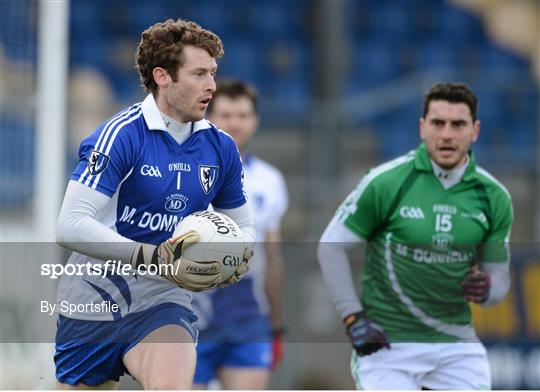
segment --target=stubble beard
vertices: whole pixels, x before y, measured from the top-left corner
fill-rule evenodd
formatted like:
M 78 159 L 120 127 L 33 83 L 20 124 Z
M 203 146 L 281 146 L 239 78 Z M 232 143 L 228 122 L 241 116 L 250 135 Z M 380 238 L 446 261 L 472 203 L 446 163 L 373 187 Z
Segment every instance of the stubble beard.
M 440 167 L 446 170 L 452 170 L 460 166 L 464 163 L 467 152 L 463 152 L 459 151 L 457 153 L 459 158 L 455 161 L 449 162 L 440 161 L 432 158 Z

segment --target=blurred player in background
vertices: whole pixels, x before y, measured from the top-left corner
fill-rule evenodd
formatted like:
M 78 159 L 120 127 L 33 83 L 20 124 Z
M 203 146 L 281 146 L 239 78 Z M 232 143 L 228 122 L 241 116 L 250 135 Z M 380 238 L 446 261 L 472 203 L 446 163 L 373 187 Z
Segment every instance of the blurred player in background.
M 472 323 L 469 302 L 490 306 L 502 302 L 510 286 L 508 244 L 513 215 L 510 195 L 503 185 L 476 164 L 474 155 L 470 148 L 479 135 L 480 124 L 476 117 L 477 98 L 466 85 L 446 83 L 434 86 L 425 97 L 423 114 L 419 125 L 422 142 L 418 149 L 369 171 L 339 209 L 322 235 L 318 256 L 325 282 L 343 320 L 354 349 L 351 367 L 358 389 L 490 389 L 490 371 L 485 349 L 476 336 Z M 361 281 L 362 299 L 361 304 L 356 295 L 346 249 L 367 240 L 364 268 Z
M 281 296 L 283 263 L 280 245 L 280 223 L 288 205 L 286 185 L 282 175 L 277 169 L 247 152 L 247 145 L 257 129 L 259 122 L 257 111 L 257 94 L 251 86 L 239 81 L 222 81 L 218 86 L 208 110 L 209 119 L 219 127 L 232 135 L 240 150 L 244 164 L 246 193 L 254 221 L 257 241 L 254 260 L 250 263 L 251 270 L 241 282 L 222 290 L 204 292 L 195 295 L 194 308 L 199 318 L 198 326 L 201 330 L 200 341 L 197 346 L 197 363 L 194 382 L 196 387 L 203 388 L 212 380 L 218 378 L 223 389 L 262 389 L 266 387 L 270 369 L 277 366 L 282 356 L 281 337 L 282 331 Z
M 195 364 L 196 318 L 191 308 L 192 292 L 215 287 L 221 279 L 219 270 L 208 270 L 182 257 L 182 250 L 198 240 L 198 233 L 193 230 L 171 239 L 176 223 L 193 212 L 206 209 L 211 202 L 217 211 L 227 214 L 239 224 L 248 243 L 254 240 L 254 231 L 242 184 L 242 166 L 238 150 L 233 139 L 203 119 L 215 87 L 214 77 L 223 49 L 220 38 L 192 22 L 167 20 L 156 24 L 143 32 L 137 51 L 136 62 L 142 83 L 149 94 L 142 103 L 138 103 L 109 119 L 81 143 L 78 164 L 69 182 L 58 222 L 57 237 L 60 244 L 74 251 L 68 263 L 79 265 L 107 266 L 119 261 L 133 267 L 128 273 L 112 272 L 96 275 L 84 270 L 82 276 L 63 275 L 58 290 L 58 301 L 83 306 L 73 314 L 60 309 L 56 339 L 56 375 L 60 388 L 87 387 L 113 388 L 121 375 L 128 371 L 146 389 L 187 389 L 191 387 Z M 180 258 L 182 267 L 178 272 L 162 272 L 162 276 L 145 274 L 149 265 L 171 264 Z M 234 283 L 246 272 L 250 249 L 246 247 L 246 257 L 240 263 L 236 274 L 225 283 Z M 104 301 L 108 305 L 94 307 Z

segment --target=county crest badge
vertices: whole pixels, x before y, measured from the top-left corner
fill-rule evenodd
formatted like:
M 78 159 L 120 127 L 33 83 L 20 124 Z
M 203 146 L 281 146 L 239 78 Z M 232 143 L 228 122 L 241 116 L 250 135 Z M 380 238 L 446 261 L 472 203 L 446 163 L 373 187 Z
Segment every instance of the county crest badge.
M 106 168 L 109 162 L 110 158 L 106 155 L 96 150 L 93 150 L 89 157 L 88 164 L 88 170 L 91 175 L 97 175 L 103 172 Z
M 198 171 L 200 183 L 202 187 L 205 194 L 208 194 L 214 185 L 217 179 L 219 167 L 217 166 L 203 165 L 199 165 Z

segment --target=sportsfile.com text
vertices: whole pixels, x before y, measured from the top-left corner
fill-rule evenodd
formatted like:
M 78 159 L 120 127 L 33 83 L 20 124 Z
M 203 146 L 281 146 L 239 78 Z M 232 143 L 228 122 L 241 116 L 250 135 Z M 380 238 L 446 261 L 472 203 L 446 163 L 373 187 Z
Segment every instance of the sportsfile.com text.
M 41 265 L 41 276 L 47 276 L 51 279 L 57 279 L 63 275 L 74 276 L 79 276 L 88 275 L 105 277 L 115 275 L 157 275 L 161 276 L 170 275 L 174 275 L 178 273 L 179 264 L 141 265 L 135 268 L 130 265 L 117 260 L 108 260 L 104 263 L 92 263 L 88 262 L 84 264 L 73 264 L 69 263 L 65 265 L 61 264 L 47 263 Z

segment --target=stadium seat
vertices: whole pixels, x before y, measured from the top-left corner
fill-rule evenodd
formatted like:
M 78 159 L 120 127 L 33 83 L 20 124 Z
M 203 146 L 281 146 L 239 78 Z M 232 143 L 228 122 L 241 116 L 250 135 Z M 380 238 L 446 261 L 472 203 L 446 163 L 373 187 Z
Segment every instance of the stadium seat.
M 347 82 L 346 91 L 347 94 L 353 94 L 366 89 L 373 88 L 390 81 L 400 75 L 400 61 L 399 52 L 395 50 L 390 42 L 381 40 L 379 41 L 365 41 L 358 43 L 352 55 L 350 78 Z
M 35 26 L 37 15 L 38 2 L 21 1 L 14 3 L 17 6 L 12 6 L 1 4 L 0 11 L 2 15 L 2 20 L 9 21 L 9 23 L 0 23 L 0 50 L 11 59 L 17 61 L 21 60 L 35 62 L 37 54 L 37 32 Z
M 474 15 L 466 9 L 443 2 L 437 6 L 430 8 L 432 22 L 432 35 L 434 39 L 438 39 L 453 40 L 456 44 L 468 42 L 485 42 L 486 39 L 482 23 L 478 17 Z
M 131 21 L 130 26 L 132 33 L 138 35 L 147 28 L 152 25 L 170 18 L 176 19 L 176 18 L 184 16 L 182 14 L 174 15 L 170 10 L 169 6 L 172 2 L 165 0 L 154 0 L 150 2 L 138 2 L 137 7 L 133 7 L 130 2 L 128 6 L 123 9 L 130 16 L 129 20 Z
M 290 38 L 297 37 L 304 32 L 302 24 L 304 20 L 306 0 L 291 2 L 278 2 L 265 0 L 252 3 L 250 10 L 250 22 L 252 30 L 263 36 L 277 38 Z
M 479 53 L 479 61 L 478 66 L 488 72 L 509 73 L 527 69 L 528 65 L 526 60 L 508 50 L 503 48 L 497 44 L 493 43 L 489 43 L 480 48 Z
M 381 1 L 374 6 L 372 11 L 371 38 L 377 37 L 381 39 L 397 41 L 408 38 L 412 33 L 413 29 L 411 15 L 414 11 L 415 6 L 415 2 L 401 2 Z
M 191 6 L 185 8 L 181 2 L 177 3 L 178 17 L 182 16 L 187 17 L 219 35 L 227 46 L 228 42 L 224 39 L 224 35 L 230 35 L 230 30 L 231 19 L 230 17 L 231 11 L 226 4 L 212 1 L 200 1 L 196 2 L 192 2 Z
M 247 81 L 254 83 L 259 79 L 263 68 L 263 55 L 253 43 L 241 37 L 229 40 L 225 47 L 226 55 L 219 61 L 218 77 L 241 78 Z
M 76 40 L 70 40 L 70 63 L 72 66 L 89 64 L 102 70 L 106 71 L 109 65 L 107 55 L 108 53 L 106 49 L 108 47 L 104 44 L 105 40 L 101 35 L 97 34 L 96 35 L 78 39 Z
M 7 114 L 3 114 L 0 118 L 1 139 L 0 148 L 0 176 L 2 187 L 0 194 L 2 208 L 8 207 L 13 208 L 23 206 L 31 200 L 33 188 L 33 178 L 35 138 L 33 129 L 27 124 L 22 124 L 14 118 Z
M 462 55 L 461 48 L 455 46 L 448 42 L 433 40 L 418 44 L 416 52 L 416 64 L 419 70 L 423 70 L 436 68 L 439 69 L 454 69 L 462 64 Z

